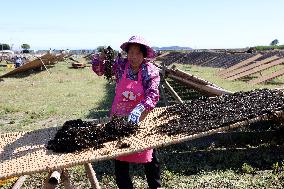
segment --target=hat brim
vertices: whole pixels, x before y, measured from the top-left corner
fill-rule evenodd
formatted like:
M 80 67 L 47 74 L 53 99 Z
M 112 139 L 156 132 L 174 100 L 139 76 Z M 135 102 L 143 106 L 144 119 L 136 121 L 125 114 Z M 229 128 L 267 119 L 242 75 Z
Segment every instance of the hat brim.
M 139 44 L 145 46 L 147 50 L 147 58 L 154 58 L 155 56 L 155 51 L 150 47 L 146 45 L 140 43 L 130 42 L 126 42 L 124 43 L 119 47 L 124 51 L 126 51 L 127 46 L 130 44 Z

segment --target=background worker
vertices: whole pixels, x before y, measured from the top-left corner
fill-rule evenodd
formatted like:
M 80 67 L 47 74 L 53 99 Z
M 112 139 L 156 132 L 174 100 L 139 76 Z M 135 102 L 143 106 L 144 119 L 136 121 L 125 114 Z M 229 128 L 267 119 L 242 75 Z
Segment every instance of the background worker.
M 22 58 L 18 56 L 16 56 L 15 63 L 15 68 L 17 68 L 21 66 L 22 64 Z

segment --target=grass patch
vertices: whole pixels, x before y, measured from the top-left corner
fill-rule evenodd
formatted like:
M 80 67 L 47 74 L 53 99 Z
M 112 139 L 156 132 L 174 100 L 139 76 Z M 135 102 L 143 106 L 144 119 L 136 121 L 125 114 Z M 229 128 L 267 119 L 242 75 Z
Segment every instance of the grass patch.
M 284 49 L 284 45 L 272 45 L 268 46 L 255 46 L 256 50 L 261 50 L 259 51 L 264 50 L 269 50 L 280 49 Z
M 51 116 L 58 116 L 56 121 L 59 125 L 70 119 L 87 118 L 97 118 L 92 116 L 92 110 L 97 109 L 109 109 L 111 105 L 111 101 L 104 102 L 107 95 L 113 96 L 115 94 L 106 94 L 109 93 L 114 93 L 114 85 L 110 85 L 101 77 L 96 76 L 89 67 L 82 69 L 71 69 L 69 64 L 65 62 L 61 62 L 49 69 L 51 74 L 45 71 L 39 72 L 34 72 L 13 77 L 5 78 L 0 83 L 0 91 L 6 91 L 1 93 L 0 94 L 0 105 L 1 103 L 0 119 L 5 117 L 11 119 L 17 119 L 17 112 L 24 112 L 24 118 L 16 124 L 12 125 L 8 130 L 1 128 L 1 132 L 10 131 L 12 126 L 14 131 L 26 130 L 27 126 L 34 122 L 38 122 L 47 119 Z M 32 126 L 31 129 L 37 129 L 41 126 Z M 5 71 L 0 72 L 1 76 Z

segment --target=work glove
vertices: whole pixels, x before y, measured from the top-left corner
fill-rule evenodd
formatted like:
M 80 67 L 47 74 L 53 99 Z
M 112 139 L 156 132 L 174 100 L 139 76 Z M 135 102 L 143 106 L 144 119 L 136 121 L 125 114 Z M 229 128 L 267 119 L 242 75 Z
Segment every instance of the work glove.
M 135 123 L 133 124 L 138 124 L 139 122 L 139 118 L 140 120 L 141 115 L 145 109 L 145 108 L 142 104 L 138 104 L 130 113 L 128 117 L 128 122 Z

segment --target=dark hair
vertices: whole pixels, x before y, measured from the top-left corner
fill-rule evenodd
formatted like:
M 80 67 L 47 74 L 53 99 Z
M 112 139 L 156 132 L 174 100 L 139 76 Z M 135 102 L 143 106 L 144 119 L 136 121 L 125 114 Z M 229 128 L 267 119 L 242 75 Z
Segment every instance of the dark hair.
M 147 56 L 147 49 L 145 45 L 139 44 L 138 45 L 140 46 L 140 50 L 142 53 L 144 58 L 148 57 Z M 128 44 L 125 49 L 126 52 L 128 53 L 129 48 L 130 44 Z

